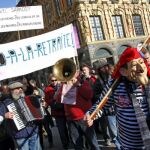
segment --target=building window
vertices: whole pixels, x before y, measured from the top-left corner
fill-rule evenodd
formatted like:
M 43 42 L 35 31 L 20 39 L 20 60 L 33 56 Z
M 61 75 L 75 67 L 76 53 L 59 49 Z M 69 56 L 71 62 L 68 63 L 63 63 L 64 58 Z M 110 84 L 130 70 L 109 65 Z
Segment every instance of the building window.
M 96 2 L 96 0 L 89 0 L 89 2 Z
M 123 27 L 122 19 L 120 15 L 114 15 L 116 16 L 112 16 L 113 22 L 114 27 L 117 38 L 121 38 L 125 37 Z
M 97 59 L 95 60 L 100 59 L 98 60 L 102 59 L 106 59 L 108 63 L 113 64 L 114 64 L 113 60 L 113 56 L 109 50 L 105 48 L 101 48 L 97 50 L 94 54 L 94 59 Z
M 72 6 L 73 2 L 73 0 L 67 0 L 67 4 L 69 7 Z
M 138 4 L 139 2 L 139 0 L 131 0 L 131 3 L 134 4 Z
M 50 5 L 48 4 L 47 3 L 45 7 L 48 19 L 48 23 L 50 24 L 51 18 L 51 14 Z
M 118 4 L 119 2 L 119 0 L 111 0 L 112 4 Z
M 56 7 L 57 9 L 57 13 L 59 17 L 61 14 L 61 7 L 60 0 L 55 0 Z
M 135 32 L 137 36 L 142 35 L 144 35 L 144 32 L 142 23 L 141 16 L 139 15 L 133 15 L 132 18 L 133 16 L 133 21 Z
M 120 56 L 124 51 L 126 48 L 131 47 L 127 45 L 123 45 L 121 46 L 120 46 L 117 52 L 118 53 L 118 57 L 120 57 Z
M 100 49 L 95 52 L 95 59 L 100 58 L 105 58 L 112 57 L 112 55 L 107 49 L 103 48 Z
M 96 41 L 100 40 L 104 40 L 104 35 L 102 27 L 102 24 L 100 16 L 90 16 L 90 21 L 93 33 L 94 37 Z

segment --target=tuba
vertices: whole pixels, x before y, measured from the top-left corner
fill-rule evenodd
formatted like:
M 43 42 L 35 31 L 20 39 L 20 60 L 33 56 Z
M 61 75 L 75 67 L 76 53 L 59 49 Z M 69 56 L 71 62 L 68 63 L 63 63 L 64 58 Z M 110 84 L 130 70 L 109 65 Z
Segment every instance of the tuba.
M 76 65 L 72 59 L 67 58 L 63 58 L 63 59 L 58 60 L 53 67 L 53 74 L 58 81 L 66 82 L 72 79 L 76 72 Z

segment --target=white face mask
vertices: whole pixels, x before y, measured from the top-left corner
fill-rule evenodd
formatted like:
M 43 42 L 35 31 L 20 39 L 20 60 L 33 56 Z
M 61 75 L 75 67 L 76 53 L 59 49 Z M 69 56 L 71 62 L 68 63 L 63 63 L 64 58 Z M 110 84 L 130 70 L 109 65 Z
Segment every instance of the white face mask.
M 127 74 L 127 78 L 130 80 L 138 83 L 144 85 L 148 84 L 147 69 L 146 65 L 145 64 L 143 59 L 141 58 L 137 59 L 135 59 L 129 62 L 128 65 Z

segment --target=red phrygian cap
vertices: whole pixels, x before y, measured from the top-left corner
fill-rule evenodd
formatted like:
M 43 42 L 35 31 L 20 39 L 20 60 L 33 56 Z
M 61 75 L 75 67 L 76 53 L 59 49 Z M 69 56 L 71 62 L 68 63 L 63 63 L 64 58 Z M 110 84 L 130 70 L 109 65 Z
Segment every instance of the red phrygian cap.
M 116 79 L 120 77 L 121 76 L 119 71 L 122 66 L 134 59 L 142 58 L 141 54 L 138 52 L 137 48 L 132 48 L 130 47 L 124 50 L 124 51 L 121 55 L 118 62 L 115 67 L 114 71 L 112 75 L 113 78 Z M 145 64 L 146 64 L 148 71 L 148 73 L 147 73 L 150 78 L 150 69 L 148 69 L 148 65 L 146 61 Z

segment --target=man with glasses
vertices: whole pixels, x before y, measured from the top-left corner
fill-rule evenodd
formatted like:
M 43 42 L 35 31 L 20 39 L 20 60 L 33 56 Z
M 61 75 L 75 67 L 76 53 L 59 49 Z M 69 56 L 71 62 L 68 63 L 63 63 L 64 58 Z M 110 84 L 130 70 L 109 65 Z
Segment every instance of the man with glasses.
M 58 82 L 56 78 L 51 74 L 50 73 L 49 80 L 50 84 L 46 87 L 44 91 L 45 93 L 45 100 L 47 104 L 47 105 L 51 107 L 51 113 L 52 117 L 54 117 L 55 118 L 58 129 L 60 136 L 62 144 L 64 149 L 68 149 L 69 143 L 69 139 L 68 132 L 66 124 L 66 119 L 64 109 L 64 105 L 59 102 L 55 100 L 55 95 L 60 86 L 60 82 Z

